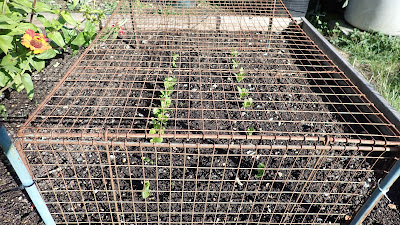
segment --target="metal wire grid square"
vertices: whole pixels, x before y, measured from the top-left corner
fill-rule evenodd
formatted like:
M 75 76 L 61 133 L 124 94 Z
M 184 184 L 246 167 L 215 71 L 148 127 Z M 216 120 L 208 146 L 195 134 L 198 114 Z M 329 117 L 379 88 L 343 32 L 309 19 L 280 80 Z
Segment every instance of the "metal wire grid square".
M 67 224 L 289 224 L 342 223 L 346 215 L 352 215 L 376 185 L 376 176 L 380 177 L 392 164 L 397 151 L 399 132 L 305 34 L 290 16 L 281 1 L 239 1 L 197 2 L 196 8 L 180 8 L 180 3 L 127 1 L 121 3 L 95 41 L 74 65 L 21 129 L 19 149 L 24 155 L 40 191 L 57 223 Z M 160 107 L 160 94 L 164 89 L 166 77 L 176 77 L 167 123 L 163 134 L 150 134 L 154 109 Z M 238 94 L 238 87 L 246 89 L 253 102 L 251 107 L 243 108 L 244 99 Z M 150 182 L 151 195 L 146 199 L 140 196 L 145 182 Z M 124 34 L 109 35 L 110 26 L 121 24 Z M 243 67 L 244 78 L 241 82 L 236 78 L 239 67 Z M 163 143 L 150 143 L 150 138 L 164 137 Z M 238 68 L 234 68 L 234 61 L 239 63 Z

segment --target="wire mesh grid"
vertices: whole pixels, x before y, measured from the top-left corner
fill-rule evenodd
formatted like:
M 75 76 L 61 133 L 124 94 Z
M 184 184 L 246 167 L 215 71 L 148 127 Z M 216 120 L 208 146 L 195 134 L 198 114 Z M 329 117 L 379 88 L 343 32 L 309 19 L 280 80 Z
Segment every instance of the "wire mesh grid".
M 23 154 L 42 195 L 58 224 L 324 224 L 341 223 L 358 209 L 376 185 L 377 177 L 382 177 L 395 161 L 399 143 L 399 132 L 305 34 L 288 13 L 281 1 L 179 1 L 175 2 L 135 1 L 123 1 L 95 40 L 19 131 L 20 140 L 18 147 Z

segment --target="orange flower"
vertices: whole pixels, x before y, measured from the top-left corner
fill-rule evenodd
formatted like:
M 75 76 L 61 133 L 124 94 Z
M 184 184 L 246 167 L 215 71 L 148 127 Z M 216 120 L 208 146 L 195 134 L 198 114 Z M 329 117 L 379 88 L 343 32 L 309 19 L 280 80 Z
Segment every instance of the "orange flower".
M 34 54 L 38 54 L 42 53 L 47 50 L 51 49 L 51 47 L 47 41 L 49 40 L 42 34 L 40 33 L 36 33 L 32 30 L 30 29 L 25 31 L 26 34 L 23 35 L 21 42 L 21 44 L 27 48 L 28 48 L 33 51 Z

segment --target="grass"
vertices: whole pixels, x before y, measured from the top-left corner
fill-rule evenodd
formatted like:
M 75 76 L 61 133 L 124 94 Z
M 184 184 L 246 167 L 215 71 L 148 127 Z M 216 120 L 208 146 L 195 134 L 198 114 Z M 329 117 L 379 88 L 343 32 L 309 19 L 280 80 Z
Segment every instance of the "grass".
M 317 17 L 310 20 L 319 30 L 322 33 L 327 37 L 329 41 L 339 49 L 347 54 L 349 62 L 359 70 L 375 87 L 390 104 L 398 111 L 400 111 L 400 37 L 389 36 L 376 32 L 366 32 L 355 29 L 351 34 L 345 35 L 337 28 L 337 24 L 334 28 L 329 28 L 326 22 Z

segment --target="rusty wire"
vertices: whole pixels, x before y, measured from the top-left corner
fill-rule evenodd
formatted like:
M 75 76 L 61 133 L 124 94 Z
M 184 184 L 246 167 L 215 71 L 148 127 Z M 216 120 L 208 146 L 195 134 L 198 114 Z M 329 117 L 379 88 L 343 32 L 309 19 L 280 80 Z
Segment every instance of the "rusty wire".
M 327 224 L 342 223 L 357 210 L 376 184 L 376 180 L 390 168 L 399 149 L 399 132 L 384 116 L 307 36 L 290 16 L 280 0 L 231 1 L 198 1 L 195 8 L 180 8 L 178 4 L 162 1 L 122 1 L 99 35 L 19 131 L 20 140 L 18 147 L 23 154 L 41 193 L 58 224 L 229 224 Z M 154 108 L 160 108 L 160 95 L 167 77 L 176 77 L 164 133 L 150 134 L 153 128 Z M 141 196 L 145 182 L 150 182 L 151 195 L 144 200 Z M 242 103 L 250 97 L 254 100 L 252 106 L 244 108 Z M 235 76 L 243 66 L 244 79 L 239 82 Z M 109 30 L 121 23 L 124 34 Z M 240 97 L 237 87 L 246 88 L 248 96 Z M 163 143 L 150 143 L 150 138 L 163 137 Z

